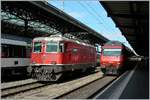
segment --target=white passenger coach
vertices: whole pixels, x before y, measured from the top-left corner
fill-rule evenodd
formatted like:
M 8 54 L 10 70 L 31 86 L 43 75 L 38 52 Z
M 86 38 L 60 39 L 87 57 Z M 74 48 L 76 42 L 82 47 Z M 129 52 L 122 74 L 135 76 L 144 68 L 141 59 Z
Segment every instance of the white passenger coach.
M 7 77 L 7 75 L 22 74 L 26 73 L 26 69 L 30 62 L 30 52 L 31 38 L 28 38 L 20 36 L 7 34 L 1 34 L 1 68 L 2 76 L 6 75 Z

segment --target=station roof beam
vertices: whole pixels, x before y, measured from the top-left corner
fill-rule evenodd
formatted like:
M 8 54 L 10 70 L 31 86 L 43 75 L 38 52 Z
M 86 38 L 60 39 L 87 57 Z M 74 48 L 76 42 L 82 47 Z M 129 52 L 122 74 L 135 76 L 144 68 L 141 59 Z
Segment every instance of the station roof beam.
M 115 23 L 117 28 L 118 26 L 123 35 L 124 35 L 131 45 L 136 52 L 136 53 L 140 55 L 147 56 L 149 55 L 149 1 L 99 1 L 106 10 L 108 14 L 108 16 L 110 16 Z
M 30 22 L 37 22 L 45 25 L 57 30 L 54 31 L 58 31 L 62 34 L 69 33 L 73 33 L 73 32 L 77 33 L 73 35 L 77 35 L 83 32 L 85 32 L 87 33 L 86 36 L 91 39 L 92 42 L 102 44 L 108 41 L 108 39 L 104 37 L 94 30 L 80 22 L 74 18 L 70 16 L 64 12 L 51 5 L 46 2 L 38 1 L 20 1 L 22 2 L 16 1 L 2 1 L 2 9 L 4 12 L 8 12 L 16 16 L 24 21 L 25 30 L 28 31 L 28 27 L 30 24 Z

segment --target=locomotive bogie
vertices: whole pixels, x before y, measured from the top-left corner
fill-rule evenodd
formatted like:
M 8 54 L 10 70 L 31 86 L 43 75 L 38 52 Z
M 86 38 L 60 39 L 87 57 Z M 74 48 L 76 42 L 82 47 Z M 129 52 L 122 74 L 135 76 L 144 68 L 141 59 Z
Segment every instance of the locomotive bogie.
M 110 64 L 108 65 L 102 65 L 102 69 L 105 74 L 108 75 L 119 75 L 121 72 L 122 66 L 123 65 L 119 64 L 114 65 Z
M 38 79 L 40 81 L 57 81 L 61 76 L 62 67 L 60 66 L 54 67 L 56 66 L 37 66 L 39 67 L 36 66 L 35 68 L 35 65 L 31 72 L 32 76 L 32 78 Z
M 28 73 L 29 71 L 31 75 L 32 73 L 33 78 L 38 79 L 40 81 L 55 81 L 59 80 L 59 79 L 64 73 L 69 72 L 73 72 L 79 70 L 83 71 L 83 72 L 87 70 L 89 68 L 95 68 L 95 64 L 88 63 L 90 64 L 72 64 L 60 65 L 62 64 L 54 65 L 48 65 L 32 66 L 31 68 L 31 65 L 28 69 Z M 53 76 L 57 77 L 55 78 L 51 77 Z

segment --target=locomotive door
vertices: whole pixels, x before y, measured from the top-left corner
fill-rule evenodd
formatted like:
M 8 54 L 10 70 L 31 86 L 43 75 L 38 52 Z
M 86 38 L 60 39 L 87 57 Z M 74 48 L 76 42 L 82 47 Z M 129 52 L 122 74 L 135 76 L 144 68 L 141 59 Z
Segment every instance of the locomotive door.
M 72 63 L 75 63 L 75 65 L 78 61 L 78 49 L 77 48 L 73 48 L 72 51 Z
M 66 43 L 65 46 L 65 51 L 66 57 L 65 55 L 66 60 L 64 62 L 68 63 L 69 64 L 76 64 L 78 59 L 78 50 L 74 45 L 73 43 Z

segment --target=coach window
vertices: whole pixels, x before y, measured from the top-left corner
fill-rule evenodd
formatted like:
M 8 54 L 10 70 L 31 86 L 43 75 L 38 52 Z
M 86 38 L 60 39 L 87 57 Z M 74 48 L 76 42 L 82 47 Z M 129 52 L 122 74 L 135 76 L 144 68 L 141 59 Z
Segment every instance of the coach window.
M 9 58 L 13 58 L 14 56 L 14 46 L 12 45 L 7 45 L 8 47 L 8 56 Z
M 13 48 L 14 46 L 13 50 L 14 48 L 14 56 L 12 57 L 17 58 L 19 58 L 19 55 L 23 52 L 19 50 L 21 50 L 20 47 L 21 46 L 18 46 L 14 45 Z
M 8 55 L 9 53 L 8 57 L 10 58 L 14 58 L 14 54 L 15 50 L 14 49 L 14 45 L 7 45 L 8 47 Z
M 21 51 L 21 56 L 19 57 L 25 58 L 26 56 L 26 47 L 22 46 L 20 47 Z
M 26 49 L 25 53 L 26 52 L 25 56 L 26 55 L 25 57 L 27 58 L 31 58 L 30 57 L 31 48 L 30 47 L 26 47 L 25 51 Z
M 2 45 L 2 53 L 1 57 L 3 58 L 7 58 L 9 55 L 9 49 L 7 45 L 3 44 Z
M 42 48 L 41 42 L 34 42 L 34 45 L 33 52 L 41 52 L 41 46 Z

